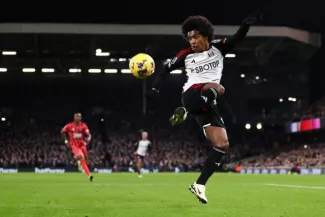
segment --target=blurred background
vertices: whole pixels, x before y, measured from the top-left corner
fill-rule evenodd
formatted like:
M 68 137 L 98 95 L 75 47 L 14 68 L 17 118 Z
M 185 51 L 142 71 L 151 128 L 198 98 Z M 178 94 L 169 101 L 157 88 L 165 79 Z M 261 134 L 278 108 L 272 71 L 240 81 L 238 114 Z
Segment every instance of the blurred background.
M 190 118 L 181 126 L 170 126 L 168 120 L 176 106 L 181 106 L 180 97 L 186 76 L 179 70 L 174 71 L 162 88 L 159 101 L 151 101 L 142 97 L 152 82 L 155 75 L 144 81 L 133 78 L 128 69 L 129 58 L 141 51 L 150 54 L 155 60 L 158 72 L 160 67 L 187 45 L 181 35 L 181 23 L 190 15 L 205 15 L 215 26 L 216 38 L 223 38 L 234 34 L 245 17 L 256 10 L 264 12 L 264 21 L 251 28 L 246 39 L 226 57 L 222 83 L 226 89 L 226 96 L 219 104 L 225 121 L 230 139 L 231 149 L 226 159 L 224 169 L 245 173 L 281 173 L 286 172 L 325 173 L 324 134 L 325 123 L 324 46 L 322 42 L 324 35 L 324 18 L 317 1 L 289 0 L 285 4 L 278 1 L 213 2 L 207 7 L 199 2 L 165 2 L 157 6 L 155 2 L 120 5 L 116 2 L 94 4 L 36 5 L 20 5 L 20 10 L 4 10 L 0 17 L 0 168 L 6 169 L 15 168 L 22 171 L 32 171 L 36 168 L 62 168 L 68 171 L 76 171 L 76 164 L 60 137 L 60 131 L 65 124 L 72 120 L 74 112 L 81 112 L 93 135 L 89 148 L 91 170 L 106 169 L 113 171 L 130 171 L 134 166 L 134 153 L 142 129 L 147 131 L 154 147 L 145 160 L 145 168 L 149 171 L 199 171 L 210 147 L 195 121 Z

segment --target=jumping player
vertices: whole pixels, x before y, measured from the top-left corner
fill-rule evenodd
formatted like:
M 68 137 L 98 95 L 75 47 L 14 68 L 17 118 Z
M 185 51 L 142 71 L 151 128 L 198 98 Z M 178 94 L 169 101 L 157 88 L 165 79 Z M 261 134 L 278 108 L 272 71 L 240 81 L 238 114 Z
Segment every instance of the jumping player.
M 138 144 L 138 147 L 135 153 L 136 157 L 136 164 L 138 173 L 138 177 L 141 178 L 142 178 L 141 170 L 143 166 L 143 161 L 145 156 L 146 156 L 148 149 L 150 146 L 150 141 L 148 139 L 148 133 L 144 131 L 144 132 L 141 133 L 141 139 Z
M 78 162 L 79 170 L 82 168 L 88 177 L 90 181 L 93 181 L 93 177 L 90 172 L 86 161 L 88 156 L 87 151 L 86 145 L 90 142 L 91 136 L 88 126 L 83 122 L 81 120 L 82 118 L 81 113 L 75 113 L 74 116 L 74 121 L 69 123 L 65 125 L 61 132 L 63 138 L 65 143 L 71 150 L 74 155 L 74 157 L 77 161 Z
M 244 19 L 240 28 L 233 36 L 219 40 L 213 40 L 213 26 L 208 19 L 202 16 L 191 16 L 186 19 L 182 26 L 182 31 L 183 35 L 190 44 L 190 48 L 183 50 L 177 54 L 177 56 L 168 63 L 163 70 L 158 73 L 153 84 L 152 88 L 147 95 L 152 97 L 157 96 L 163 79 L 172 71 L 179 68 L 184 68 L 188 79 L 183 87 L 182 100 L 183 107 L 177 108 L 169 121 L 174 125 L 183 122 L 188 114 L 194 117 L 202 129 L 205 135 L 210 141 L 213 147 L 206 160 L 200 175 L 196 181 L 189 186 L 189 190 L 204 204 L 208 202 L 205 192 L 206 188 L 205 186 L 208 180 L 220 164 L 223 157 L 228 150 L 229 144 L 227 134 L 223 120 L 219 114 L 216 99 L 224 93 L 224 89 L 220 84 L 224 65 L 223 61 L 227 53 L 232 50 L 234 46 L 242 41 L 245 37 L 251 25 L 257 21 L 262 19 L 262 13 L 254 13 Z

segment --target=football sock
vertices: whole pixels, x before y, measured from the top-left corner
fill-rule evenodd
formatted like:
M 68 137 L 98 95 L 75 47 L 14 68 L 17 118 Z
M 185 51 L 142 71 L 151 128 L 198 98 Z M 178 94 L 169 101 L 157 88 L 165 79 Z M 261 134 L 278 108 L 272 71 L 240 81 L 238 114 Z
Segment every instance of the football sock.
M 208 180 L 214 172 L 217 167 L 219 167 L 221 161 L 226 152 L 226 151 L 220 148 L 214 147 L 213 148 L 210 152 L 206 160 L 201 173 L 196 183 L 198 184 L 205 185 Z
M 90 176 L 90 172 L 85 159 L 81 159 L 80 162 L 82 167 L 84 171 L 88 177 Z

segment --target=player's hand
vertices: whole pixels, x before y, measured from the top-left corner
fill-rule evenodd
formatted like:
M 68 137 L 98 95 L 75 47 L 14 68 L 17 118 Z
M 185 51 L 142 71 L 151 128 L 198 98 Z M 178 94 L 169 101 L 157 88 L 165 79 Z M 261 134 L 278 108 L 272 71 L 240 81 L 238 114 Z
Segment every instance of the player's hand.
M 159 95 L 159 90 L 158 90 L 154 88 L 153 88 L 149 90 L 148 90 L 145 96 L 150 99 L 158 99 Z
M 88 137 L 86 138 L 85 139 L 85 145 L 88 145 L 90 142 L 90 138 Z
M 251 25 L 257 22 L 262 20 L 263 16 L 264 15 L 260 12 L 255 12 L 251 14 L 244 19 L 243 22 L 245 24 Z

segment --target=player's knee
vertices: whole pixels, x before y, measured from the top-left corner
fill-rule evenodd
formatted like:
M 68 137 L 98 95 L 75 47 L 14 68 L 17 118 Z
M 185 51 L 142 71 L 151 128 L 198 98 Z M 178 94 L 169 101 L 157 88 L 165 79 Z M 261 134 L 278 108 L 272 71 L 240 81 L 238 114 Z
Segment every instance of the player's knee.
M 229 143 L 228 139 L 223 139 L 225 140 L 218 141 L 214 146 L 218 148 L 220 148 L 227 151 L 229 148 Z
M 221 84 L 213 83 L 207 83 L 207 85 L 206 83 L 202 89 L 202 92 L 212 88 L 213 89 L 217 91 L 218 95 L 223 95 L 225 91 L 225 89 Z
M 81 154 L 77 156 L 76 155 L 76 160 L 81 160 L 85 157 Z
M 202 91 L 201 95 L 203 99 L 206 102 L 204 103 L 210 104 L 215 100 L 216 100 L 218 95 L 217 90 L 213 88 L 208 88 L 210 89 L 207 89 L 203 91 Z

